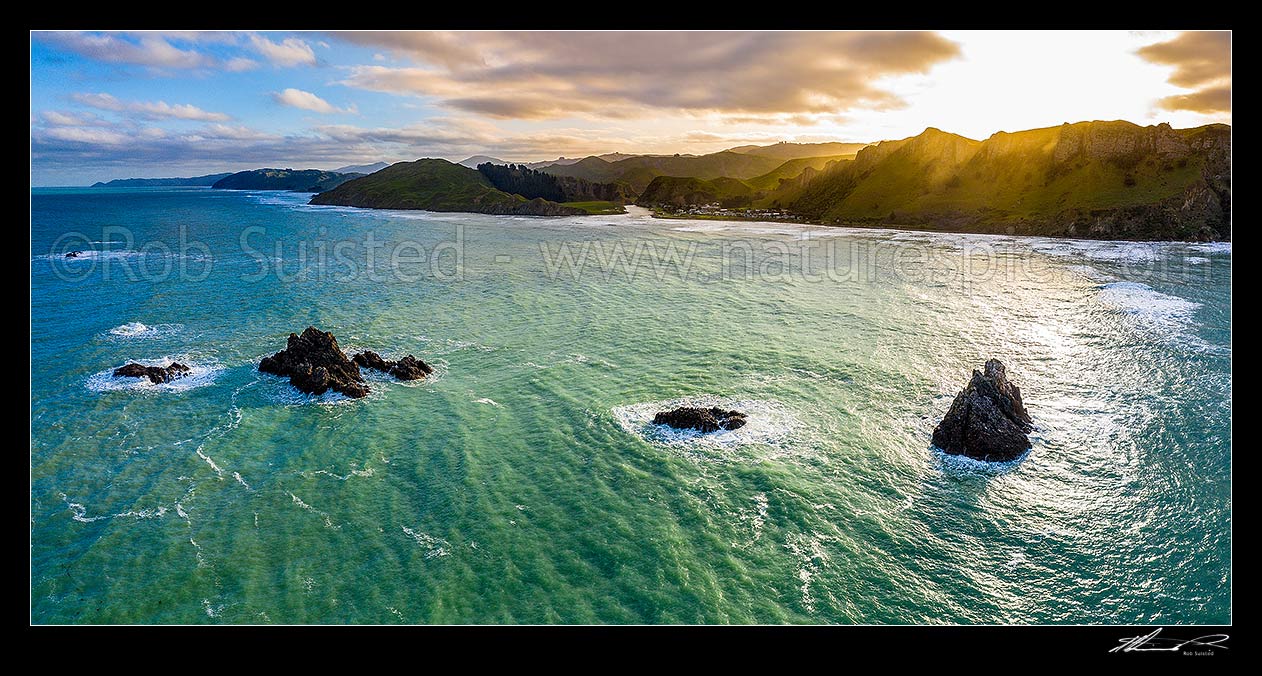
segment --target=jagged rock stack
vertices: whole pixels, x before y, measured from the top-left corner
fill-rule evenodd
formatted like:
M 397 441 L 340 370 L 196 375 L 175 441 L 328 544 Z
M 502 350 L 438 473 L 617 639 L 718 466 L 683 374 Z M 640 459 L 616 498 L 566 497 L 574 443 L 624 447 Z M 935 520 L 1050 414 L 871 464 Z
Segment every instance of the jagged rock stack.
M 146 366 L 133 362 L 113 370 L 113 377 L 120 377 L 147 378 L 154 384 L 163 384 L 185 376 L 190 373 L 190 368 L 175 361 L 166 367 Z
M 1007 461 L 1019 457 L 1031 446 L 1027 433 L 1033 429 L 1031 418 L 1023 405 L 1019 388 L 1008 380 L 1004 365 L 996 359 L 990 359 L 985 363 L 983 371 L 974 370 L 968 386 L 957 395 L 945 416 L 933 432 L 932 443 L 948 454 L 959 455 L 986 461 Z
M 292 385 L 301 391 L 311 394 L 322 394 L 331 389 L 352 398 L 364 397 L 370 392 L 358 368 L 340 349 L 334 335 L 309 326 L 301 335 L 291 333 L 287 342 L 287 348 L 269 357 L 264 357 L 259 364 L 259 371 L 289 377 Z
M 433 368 L 421 360 L 417 359 L 410 354 L 396 361 L 386 360 L 377 353 L 369 349 L 354 355 L 352 361 L 359 366 L 385 372 L 401 380 L 409 381 L 422 379 L 427 375 L 433 372 Z
M 680 407 L 675 409 L 658 412 L 653 419 L 653 424 L 662 424 L 679 429 L 695 429 L 705 433 L 713 432 L 721 429 L 726 430 L 733 430 L 742 427 L 746 424 L 746 417 L 743 413 L 733 410 L 726 410 L 716 407 L 707 408 L 691 407 Z
M 365 397 L 370 391 L 359 369 L 359 365 L 384 371 L 402 380 L 418 380 L 433 372 L 432 367 L 411 355 L 397 361 L 384 360 L 376 352 L 366 351 L 355 355 L 354 359 L 348 359 L 331 333 L 309 327 L 300 335 L 290 333 L 286 349 L 262 359 L 259 365 L 259 371 L 289 377 L 292 386 L 306 393 L 320 395 L 331 389 L 351 398 Z

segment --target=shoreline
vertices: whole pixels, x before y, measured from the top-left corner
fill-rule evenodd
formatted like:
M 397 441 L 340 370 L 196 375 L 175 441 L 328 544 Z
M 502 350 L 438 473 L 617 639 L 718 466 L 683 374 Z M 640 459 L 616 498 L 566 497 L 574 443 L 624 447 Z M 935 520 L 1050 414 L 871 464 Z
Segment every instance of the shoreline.
M 643 210 L 647 216 L 659 220 L 685 220 L 743 223 L 769 223 L 832 228 L 845 228 L 943 234 L 963 234 L 1002 237 L 1039 238 L 1072 241 L 1199 244 L 1214 243 L 1232 243 L 1232 239 L 1197 240 L 1189 239 L 1119 239 L 1066 236 L 1062 235 L 951 229 L 940 229 L 909 224 L 874 223 L 826 223 L 808 220 L 768 217 L 745 217 L 737 215 L 696 214 L 688 215 L 669 214 L 653 208 L 643 207 L 631 203 L 622 206 Z M 323 205 L 307 202 L 307 206 L 361 209 L 367 211 L 392 211 L 425 212 L 440 214 L 464 213 L 489 216 L 510 216 L 545 219 L 580 217 L 605 217 L 632 216 L 637 214 L 629 210 L 619 213 L 588 213 L 559 216 L 527 214 L 499 214 L 471 211 L 368 207 L 345 205 Z M 204 186 L 129 186 L 121 189 L 152 191 L 197 188 L 204 189 Z M 80 186 L 58 187 L 40 186 L 31 188 L 33 194 L 38 190 L 101 190 L 93 186 Z M 240 193 L 273 192 L 300 195 L 312 194 L 288 190 L 265 190 L 225 189 Z
M 1007 232 L 992 232 L 975 230 L 941 229 L 930 227 L 920 227 L 914 224 L 868 223 L 847 222 L 841 223 L 826 223 L 817 221 L 767 217 L 744 217 L 737 215 L 696 214 L 686 215 L 667 214 L 647 207 L 639 207 L 650 211 L 651 218 L 663 220 L 702 220 L 726 222 L 775 223 L 821 227 L 884 230 L 911 232 L 924 232 L 938 234 L 963 234 L 1005 237 L 1032 238 L 1042 238 L 1073 241 L 1175 243 L 1201 244 L 1210 243 L 1230 243 L 1232 239 L 1214 240 L 1172 239 L 1117 239 L 1067 236 L 1062 235 Z

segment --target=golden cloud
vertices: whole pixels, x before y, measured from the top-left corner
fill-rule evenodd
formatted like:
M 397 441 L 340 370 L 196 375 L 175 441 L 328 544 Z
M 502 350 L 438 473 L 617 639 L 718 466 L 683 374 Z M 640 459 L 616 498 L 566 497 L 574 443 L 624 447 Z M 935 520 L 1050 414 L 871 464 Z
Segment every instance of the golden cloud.
M 1231 112 L 1231 33 L 1226 31 L 1188 31 L 1170 40 L 1143 47 L 1137 52 L 1141 57 L 1151 62 L 1175 67 L 1168 81 L 1176 86 L 1196 90 L 1191 93 L 1166 97 L 1157 102 L 1159 107 L 1170 111 L 1185 110 L 1201 113 Z
M 415 63 L 415 67 L 353 66 L 342 83 L 356 88 L 433 98 L 448 107 L 498 118 L 624 117 L 645 116 L 663 110 L 697 113 L 732 113 L 748 115 L 796 115 L 834 113 L 855 108 L 893 108 L 905 103 L 880 85 L 883 77 L 923 72 L 960 54 L 959 45 L 930 32 L 485 32 L 333 33 L 337 38 L 361 45 L 388 50 Z

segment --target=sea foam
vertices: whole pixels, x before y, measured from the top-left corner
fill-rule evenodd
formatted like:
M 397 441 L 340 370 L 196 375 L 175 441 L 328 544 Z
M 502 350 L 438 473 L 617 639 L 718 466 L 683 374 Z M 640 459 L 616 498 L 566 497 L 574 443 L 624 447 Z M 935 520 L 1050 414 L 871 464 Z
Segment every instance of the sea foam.
M 1232 252 L 1232 242 L 1213 242 L 1195 243 L 1187 245 L 1188 249 L 1213 254 L 1225 254 L 1230 255 Z
M 796 416 L 787 408 L 776 401 L 724 398 L 709 395 L 627 405 L 613 408 L 611 413 L 624 430 L 650 443 L 686 451 L 723 450 L 752 444 L 777 445 L 789 438 L 798 423 Z M 656 425 L 651 422 L 657 412 L 682 406 L 714 407 L 739 410 L 747 415 L 747 425 L 733 430 L 722 430 L 710 433 L 703 433 L 697 430 L 681 430 L 662 425 Z
M 197 363 L 182 355 L 149 359 L 128 360 L 113 367 L 89 376 L 86 383 L 87 388 L 95 392 L 127 391 L 142 392 L 179 393 L 211 384 L 224 368 L 216 363 Z M 167 366 L 173 362 L 179 362 L 189 367 L 190 371 L 187 375 L 167 383 L 155 384 L 146 378 L 114 377 L 113 373 L 115 369 L 133 361 L 145 366 Z
M 184 327 L 180 324 L 157 324 L 149 325 L 139 322 L 129 322 L 112 328 L 108 332 L 109 336 L 116 338 L 146 338 L 170 335 L 177 332 Z
M 1143 283 L 1124 281 L 1102 284 L 1099 288 L 1100 299 L 1107 304 L 1127 313 L 1146 320 L 1165 322 L 1183 322 L 1189 320 L 1201 304 L 1157 291 Z

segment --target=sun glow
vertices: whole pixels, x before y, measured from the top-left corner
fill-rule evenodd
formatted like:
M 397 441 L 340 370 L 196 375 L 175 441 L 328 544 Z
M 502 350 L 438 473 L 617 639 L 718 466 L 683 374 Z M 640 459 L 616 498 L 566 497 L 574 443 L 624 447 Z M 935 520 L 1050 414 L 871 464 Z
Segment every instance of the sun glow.
M 1178 128 L 1217 122 L 1231 123 L 1231 115 L 1162 110 L 1155 104 L 1160 98 L 1189 92 L 1166 81 L 1174 68 L 1145 60 L 1136 53 L 1141 47 L 1170 39 L 1176 32 L 1087 31 L 1070 33 L 1046 31 L 946 31 L 943 36 L 961 45 L 961 57 L 938 64 L 925 74 L 886 77 L 877 83 L 907 102 L 902 108 L 839 111 L 840 122 L 826 116 L 815 125 L 785 125 L 774 130 L 793 140 L 878 140 L 911 136 L 930 126 L 982 140 L 994 133 L 1057 125 L 1066 122 L 1122 119 L 1141 124 L 1169 123 Z

